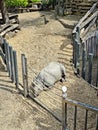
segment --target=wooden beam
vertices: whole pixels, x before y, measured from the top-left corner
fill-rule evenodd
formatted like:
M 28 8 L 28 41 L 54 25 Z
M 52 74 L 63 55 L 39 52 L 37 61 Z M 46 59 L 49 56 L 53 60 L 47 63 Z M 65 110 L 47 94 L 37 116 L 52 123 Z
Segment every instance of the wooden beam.
M 17 28 L 19 29 L 19 24 L 14 24 L 12 25 L 8 28 L 0 33 L 1 36 L 4 36 L 6 33 L 11 31 Z

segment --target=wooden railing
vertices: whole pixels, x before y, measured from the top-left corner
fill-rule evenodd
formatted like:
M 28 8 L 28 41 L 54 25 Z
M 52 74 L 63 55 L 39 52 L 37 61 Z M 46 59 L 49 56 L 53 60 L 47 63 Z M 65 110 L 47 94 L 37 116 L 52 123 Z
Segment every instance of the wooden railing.
M 78 109 L 76 108 L 84 109 L 85 114 L 84 125 L 84 129 L 81 130 L 88 130 L 87 126 L 88 124 L 88 117 L 89 119 L 88 114 L 90 111 L 93 112 L 96 116 L 96 124 L 94 130 L 98 130 L 98 108 L 95 107 L 87 104 L 83 103 L 73 100 L 67 98 L 67 91 L 66 87 L 63 86 L 62 89 L 63 94 L 62 97 L 63 95 L 62 102 L 62 130 L 69 130 L 68 125 L 69 122 L 67 116 L 68 109 L 68 105 L 72 105 L 70 106 L 74 107 L 74 112 L 72 116 L 74 115 L 73 128 L 73 130 L 76 130 L 77 128 L 77 115 Z M 94 120 L 93 118 L 92 120 Z
M 98 66 L 95 64 L 98 64 L 98 63 L 95 63 L 97 58 L 98 58 L 98 49 L 97 49 L 98 47 L 97 42 L 98 32 L 96 30 L 89 34 L 89 30 L 90 30 L 92 26 L 96 24 L 97 26 L 98 16 L 98 11 L 95 10 L 96 6 L 97 6 L 98 2 L 96 3 L 92 6 L 92 7 L 86 14 L 84 17 L 82 17 L 76 26 L 73 31 L 73 62 L 75 70 L 75 73 L 80 75 L 81 76 L 93 86 L 97 86 L 95 87 L 98 91 Z M 92 73 L 95 68 L 97 73 L 94 74 Z M 95 83 L 91 83 L 93 82 L 93 79 Z

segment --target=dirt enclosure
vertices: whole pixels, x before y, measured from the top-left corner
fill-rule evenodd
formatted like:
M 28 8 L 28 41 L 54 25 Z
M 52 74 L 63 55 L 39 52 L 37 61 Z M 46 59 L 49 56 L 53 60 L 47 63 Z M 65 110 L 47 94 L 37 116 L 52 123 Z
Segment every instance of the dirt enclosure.
M 72 47 L 71 42 L 72 44 L 71 33 L 75 23 L 76 24 L 78 20 L 78 17 L 74 18 L 74 16 L 66 17 L 58 19 L 60 20 L 55 20 L 54 18 L 54 14 L 51 12 L 30 12 L 32 13 L 27 13 L 19 14 L 19 17 L 21 29 L 14 37 L 7 40 L 13 48 L 17 51 L 18 63 L 19 82 L 22 83 L 21 58 L 21 54 L 23 53 L 26 55 L 28 64 L 28 71 L 29 85 L 30 85 L 33 78 L 35 76 L 33 70 L 37 73 L 39 73 L 42 68 L 46 66 L 49 62 L 54 61 L 58 61 L 64 64 L 66 68 L 67 78 L 67 82 L 61 83 L 57 83 L 55 86 L 60 89 L 63 85 L 67 86 L 68 90 L 68 97 L 85 103 L 88 103 L 97 107 L 98 107 L 98 98 L 96 95 L 96 91 L 92 88 L 84 81 L 80 78 L 78 78 L 74 75 L 70 60 L 72 57 Z M 6 72 L 4 72 L 3 66 L 1 63 L 0 70 L 0 125 L 0 129 L 3 130 L 61 130 L 62 128 L 60 123 L 47 112 L 35 103 L 29 99 L 26 99 L 15 90 L 15 86 L 11 83 Z M 51 89 L 53 90 L 48 90 L 47 92 L 43 92 L 36 98 L 40 100 L 45 104 L 60 117 L 61 115 L 61 110 L 62 106 L 60 97 L 56 97 L 53 93 L 57 93 L 61 96 L 61 91 L 57 91 L 57 89 L 53 88 Z M 95 120 L 91 120 L 95 119 L 95 115 L 91 114 L 89 116 L 88 127 L 90 130 L 94 130 Z M 77 127 L 78 130 L 83 130 L 84 125 L 83 127 L 82 123 L 85 121 L 82 119 L 83 113 L 83 111 L 79 111 L 80 116 L 78 117 L 78 121 L 79 125 Z M 71 108 L 69 108 L 69 114 L 68 118 L 70 122 L 69 130 L 72 130 L 73 125 Z M 47 93 L 51 96 L 58 100 L 60 102 L 56 102 L 45 95 Z M 42 17 L 43 13 L 46 16 L 47 24 L 44 24 L 43 15 Z M 50 104 L 54 104 L 53 106 Z

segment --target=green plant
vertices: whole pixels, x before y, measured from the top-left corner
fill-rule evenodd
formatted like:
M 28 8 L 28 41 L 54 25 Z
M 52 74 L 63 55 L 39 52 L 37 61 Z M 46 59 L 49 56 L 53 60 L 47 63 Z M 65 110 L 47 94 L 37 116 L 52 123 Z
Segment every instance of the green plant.
M 16 7 L 23 6 L 24 7 L 28 5 L 28 0 L 5 0 L 6 6 L 9 7 L 13 7 L 18 6 Z
M 41 2 L 41 0 L 30 0 L 33 2 L 38 3 L 36 2 Z

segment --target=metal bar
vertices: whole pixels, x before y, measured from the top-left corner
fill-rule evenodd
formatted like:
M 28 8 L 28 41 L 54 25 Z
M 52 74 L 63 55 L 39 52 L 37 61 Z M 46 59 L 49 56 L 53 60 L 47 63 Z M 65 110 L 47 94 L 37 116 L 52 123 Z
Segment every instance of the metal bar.
M 66 130 L 67 128 L 67 103 L 64 102 L 65 99 L 63 97 L 62 104 L 62 130 Z
M 77 106 L 75 106 L 74 119 L 74 129 L 72 130 L 76 130 L 76 126 L 77 114 Z
M 87 126 L 88 114 L 88 110 L 86 110 L 85 117 L 85 125 L 84 130 L 87 130 Z
M 18 88 L 19 82 L 18 75 L 18 71 L 17 60 L 16 51 L 13 51 L 13 55 L 14 63 L 14 68 L 15 76 L 15 80 L 16 90 Z
M 95 107 L 88 104 L 83 103 L 73 100 L 66 98 L 64 101 L 64 102 L 74 106 L 81 107 L 79 108 L 90 110 L 88 111 L 96 112 L 94 113 L 98 114 L 98 108 Z

